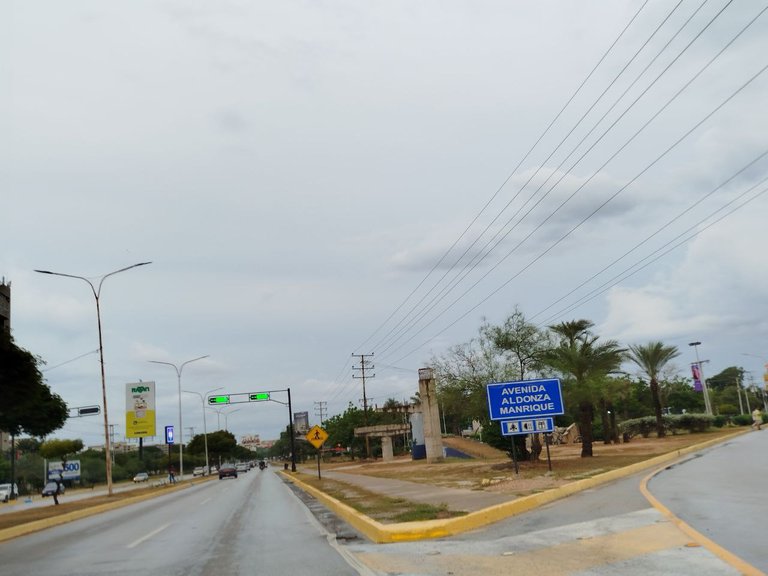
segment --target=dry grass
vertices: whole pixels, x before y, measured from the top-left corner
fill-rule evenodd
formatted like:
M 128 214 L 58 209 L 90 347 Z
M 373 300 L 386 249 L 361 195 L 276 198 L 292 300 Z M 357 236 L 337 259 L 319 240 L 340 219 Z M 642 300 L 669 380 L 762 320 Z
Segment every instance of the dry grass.
M 487 452 L 487 457 L 481 460 L 449 459 L 443 462 L 430 464 L 423 460 L 413 461 L 406 457 L 399 459 L 392 463 L 374 462 L 356 464 L 336 465 L 335 469 L 355 474 L 398 479 L 444 487 L 498 491 L 521 495 L 539 491 L 646 460 L 659 455 L 676 451 L 683 448 L 734 433 L 738 429 L 728 428 L 705 433 L 676 435 L 663 438 L 636 438 L 628 443 L 609 445 L 598 443 L 593 444 L 593 458 L 581 458 L 581 444 L 550 446 L 552 472 L 548 470 L 545 449 L 539 462 L 518 462 L 519 473 L 515 475 L 514 464 L 504 452 Z
M 310 485 L 353 508 L 363 514 L 382 523 L 394 523 L 448 518 L 464 515 L 466 512 L 450 511 L 447 505 L 435 506 L 428 504 L 414 502 L 399 498 L 392 498 L 374 493 L 357 486 L 332 479 L 325 478 L 321 479 L 308 474 L 297 473 L 296 476 L 303 482 Z

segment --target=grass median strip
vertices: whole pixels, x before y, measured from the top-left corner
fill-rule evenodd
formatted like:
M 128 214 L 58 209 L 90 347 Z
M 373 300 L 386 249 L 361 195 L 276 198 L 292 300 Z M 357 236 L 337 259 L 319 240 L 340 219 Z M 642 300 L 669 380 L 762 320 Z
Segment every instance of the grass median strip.
M 332 479 L 320 479 L 308 474 L 297 473 L 292 475 L 302 482 L 315 488 L 353 508 L 368 517 L 384 524 L 452 518 L 465 515 L 466 511 L 450 511 L 447 504 L 433 505 L 415 502 L 400 498 L 394 498 L 374 493 L 358 486 Z

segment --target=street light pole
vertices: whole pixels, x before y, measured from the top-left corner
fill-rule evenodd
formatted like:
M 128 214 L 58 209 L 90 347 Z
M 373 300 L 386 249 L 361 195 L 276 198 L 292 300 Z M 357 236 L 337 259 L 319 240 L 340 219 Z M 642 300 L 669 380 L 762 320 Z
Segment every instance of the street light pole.
M 764 375 L 763 373 L 764 384 L 761 390 L 762 394 L 764 409 L 768 414 L 768 397 L 767 393 L 768 389 L 768 360 L 761 356 L 755 354 L 749 353 L 740 353 L 743 355 L 749 356 L 760 359 L 764 364 Z
M 240 410 L 240 408 L 238 408 L 228 413 L 226 412 L 222 412 L 225 418 L 225 431 L 229 432 L 228 427 L 228 416 Z
M 205 406 L 204 396 L 207 396 L 213 392 L 223 389 L 223 387 L 218 387 L 218 388 L 211 390 L 207 392 L 203 395 L 197 392 L 184 390 L 183 392 L 187 393 L 191 393 L 200 396 L 202 405 L 203 413 L 204 442 L 205 450 L 206 474 L 210 474 L 209 459 L 208 455 L 207 432 Z
M 713 414 L 708 391 L 708 387 L 704 376 L 702 367 L 701 365 L 702 363 L 699 358 L 697 346 L 702 344 L 700 341 L 689 343 L 689 345 L 694 347 L 697 362 L 696 362 L 701 380 L 705 404 L 705 410 L 706 414 L 711 415 Z
M 167 365 L 173 367 L 177 373 L 178 395 L 179 428 L 179 435 L 180 441 L 179 443 L 180 477 L 183 481 L 183 425 L 182 416 L 181 393 L 181 377 L 184 366 L 190 363 L 209 357 L 208 355 L 199 357 L 184 362 L 179 366 L 173 363 L 167 362 L 150 360 L 149 362 L 159 364 Z
M 116 274 L 141 266 L 151 264 L 151 262 L 141 262 L 109 273 L 100 277 L 98 288 L 94 287 L 94 285 L 88 278 L 80 276 L 43 270 L 34 270 L 39 273 L 79 279 L 85 281 L 90 287 L 94 296 L 96 304 L 99 345 L 100 364 L 102 391 L 102 397 L 104 413 L 105 454 L 107 489 L 109 497 L 113 494 L 112 477 L 112 462 L 107 400 L 105 372 L 103 349 L 103 340 L 100 310 L 100 295 L 102 286 L 105 279 Z

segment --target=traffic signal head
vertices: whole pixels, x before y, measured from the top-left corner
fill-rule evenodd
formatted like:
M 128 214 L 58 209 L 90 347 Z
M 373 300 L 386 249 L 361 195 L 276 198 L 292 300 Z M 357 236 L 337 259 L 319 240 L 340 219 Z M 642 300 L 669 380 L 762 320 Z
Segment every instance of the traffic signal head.
M 229 395 L 221 395 L 217 396 L 210 396 L 208 399 L 208 403 L 212 405 L 229 404 L 230 400 Z
M 266 392 L 262 392 L 264 393 L 258 393 L 250 394 L 249 396 L 249 400 L 252 401 L 266 401 L 270 400 L 270 393 Z

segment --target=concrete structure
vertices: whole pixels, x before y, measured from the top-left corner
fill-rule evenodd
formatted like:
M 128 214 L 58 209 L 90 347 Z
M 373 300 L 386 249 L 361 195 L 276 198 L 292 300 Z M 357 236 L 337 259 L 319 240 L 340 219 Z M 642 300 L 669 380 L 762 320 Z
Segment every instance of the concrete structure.
M 407 434 L 410 430 L 409 424 L 387 424 L 373 426 L 359 427 L 354 429 L 355 436 L 370 438 L 381 438 L 382 448 L 382 457 L 384 461 L 394 460 L 392 437 Z
M 0 282 L 0 330 L 10 333 L 11 309 L 11 286 L 10 282 L 6 283 L 4 276 Z
M 419 370 L 419 394 L 421 402 L 420 406 L 423 417 L 423 423 L 424 439 L 426 450 L 426 458 L 428 462 L 434 462 L 441 461 L 444 456 L 440 423 L 440 416 L 435 381 L 433 377 L 433 372 L 431 368 L 423 368 Z

